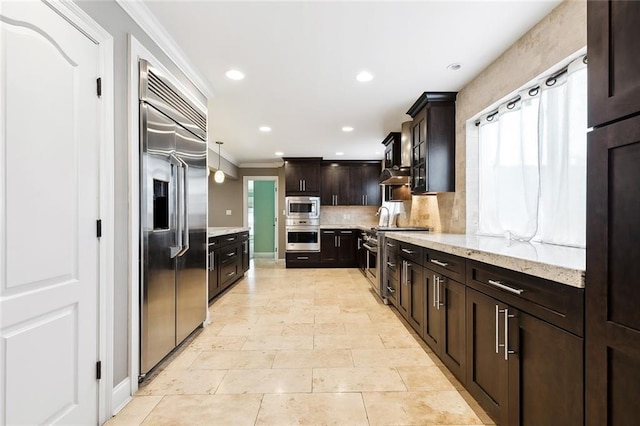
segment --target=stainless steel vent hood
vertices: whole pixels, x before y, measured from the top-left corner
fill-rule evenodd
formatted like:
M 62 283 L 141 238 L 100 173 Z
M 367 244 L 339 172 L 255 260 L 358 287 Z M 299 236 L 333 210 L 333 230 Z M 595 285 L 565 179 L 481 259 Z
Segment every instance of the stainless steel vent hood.
M 411 178 L 411 127 L 412 121 L 402 122 L 401 133 L 393 132 L 388 135 L 382 143 L 387 147 L 385 154 L 385 165 L 387 167 L 383 170 L 379 181 L 381 185 L 390 185 L 394 186 L 409 185 Z
M 396 165 L 391 168 L 387 168 L 382 171 L 380 178 L 380 184 L 385 185 L 404 185 L 410 183 L 410 167 L 400 167 Z

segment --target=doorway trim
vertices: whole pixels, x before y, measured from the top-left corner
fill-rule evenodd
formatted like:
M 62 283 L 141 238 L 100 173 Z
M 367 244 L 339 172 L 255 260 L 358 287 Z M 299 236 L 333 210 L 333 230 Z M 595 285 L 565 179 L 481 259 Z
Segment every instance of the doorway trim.
M 278 262 L 279 252 L 279 238 L 280 222 L 278 219 L 278 213 L 279 209 L 278 202 L 278 176 L 243 176 L 243 226 L 248 228 L 248 183 L 250 180 L 257 181 L 274 181 L 274 217 L 277 225 L 274 228 L 274 261 Z

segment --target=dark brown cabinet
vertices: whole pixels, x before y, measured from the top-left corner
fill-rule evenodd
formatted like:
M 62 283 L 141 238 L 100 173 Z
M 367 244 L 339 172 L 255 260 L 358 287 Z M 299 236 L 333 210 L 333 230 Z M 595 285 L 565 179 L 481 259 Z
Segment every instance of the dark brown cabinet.
M 461 382 L 465 383 L 465 285 L 460 282 L 464 282 L 465 260 L 456 256 L 435 251 L 425 248 L 424 269 L 424 276 L 426 295 L 426 303 L 424 331 L 424 340 L 434 351 Z
M 323 229 L 321 232 L 321 250 L 320 254 L 321 262 L 329 266 L 342 267 L 352 267 L 356 266 L 356 230 L 334 229 Z
M 321 169 L 321 179 L 322 183 L 321 194 L 321 204 L 334 206 L 341 205 L 351 205 L 351 195 L 350 190 L 352 186 L 349 184 L 350 172 L 350 166 L 334 162 L 323 162 Z
M 321 191 L 321 205 L 344 205 L 377 206 L 381 204 L 381 188 L 379 184 L 379 179 L 381 170 L 379 161 L 323 161 L 321 169 L 322 186 Z
M 554 424 L 581 425 L 584 420 L 584 355 L 583 290 L 473 261 L 467 261 L 466 304 L 466 386 L 470 393 L 497 423 L 506 425 L 535 424 Z
M 432 192 L 455 192 L 455 106 L 456 92 L 425 92 L 407 112 L 413 119 L 411 130 L 412 156 L 411 161 L 411 193 L 416 194 L 422 194 Z
M 588 1 L 587 6 L 587 23 L 589 72 L 588 79 L 588 123 L 596 129 L 588 134 L 587 176 L 586 335 L 586 417 L 588 425 L 623 425 L 636 424 L 640 415 L 638 400 L 640 393 L 640 311 L 637 306 L 640 299 L 640 261 L 638 211 L 640 211 L 640 192 L 637 185 L 640 179 L 640 62 L 638 51 L 640 36 L 640 1 Z
M 209 301 L 244 276 L 244 274 L 249 268 L 249 232 L 237 233 L 214 237 L 209 237 L 208 250 L 208 261 L 209 277 L 208 279 Z
M 387 136 L 381 143 L 385 146 L 385 150 L 383 168 L 391 168 L 394 166 L 401 166 L 401 132 L 390 132 Z
M 321 184 L 321 158 L 284 158 L 285 162 L 285 189 L 286 195 L 308 195 L 319 196 Z
M 424 327 L 426 302 L 425 295 L 425 283 L 423 277 L 423 268 L 421 262 L 423 253 L 422 248 L 411 244 L 399 242 L 399 279 L 397 300 L 398 304 L 396 307 L 418 334 L 422 337 Z
M 497 423 L 502 425 L 543 424 L 583 425 L 583 339 L 477 291 L 467 288 L 467 347 L 469 351 L 467 388 L 471 394 Z
M 355 164 L 350 167 L 349 180 L 349 185 L 351 186 L 350 205 L 373 206 L 379 206 L 381 203 L 381 187 L 379 181 L 381 170 L 379 161 L 373 164 L 369 163 Z
M 638 45 L 640 38 L 640 4 L 635 1 L 591 1 L 587 3 L 588 39 L 588 60 L 589 64 L 588 85 L 588 126 L 593 127 L 640 113 L 640 58 L 638 54 Z

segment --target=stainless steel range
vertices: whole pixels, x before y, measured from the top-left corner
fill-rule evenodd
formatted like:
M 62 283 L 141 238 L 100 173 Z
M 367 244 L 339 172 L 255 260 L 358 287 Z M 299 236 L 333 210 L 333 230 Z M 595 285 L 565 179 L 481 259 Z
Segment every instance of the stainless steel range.
M 365 270 L 366 276 L 370 282 L 374 291 L 380 297 L 384 304 L 388 304 L 388 298 L 386 286 L 383 284 L 387 281 L 384 276 L 384 267 L 387 255 L 386 248 L 386 232 L 425 231 L 430 230 L 425 227 L 375 227 L 365 232 L 363 247 L 367 250 L 367 265 Z

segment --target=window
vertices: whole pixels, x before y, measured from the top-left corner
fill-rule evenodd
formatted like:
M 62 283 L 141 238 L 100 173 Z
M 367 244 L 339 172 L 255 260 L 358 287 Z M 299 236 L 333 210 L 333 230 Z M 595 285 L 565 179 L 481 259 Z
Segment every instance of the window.
M 512 239 L 585 247 L 586 211 L 587 70 L 585 56 L 571 62 L 566 70 L 540 82 L 539 86 L 522 91 L 516 98 L 499 107 L 497 111 L 481 116 L 478 131 L 478 235 L 505 236 Z

